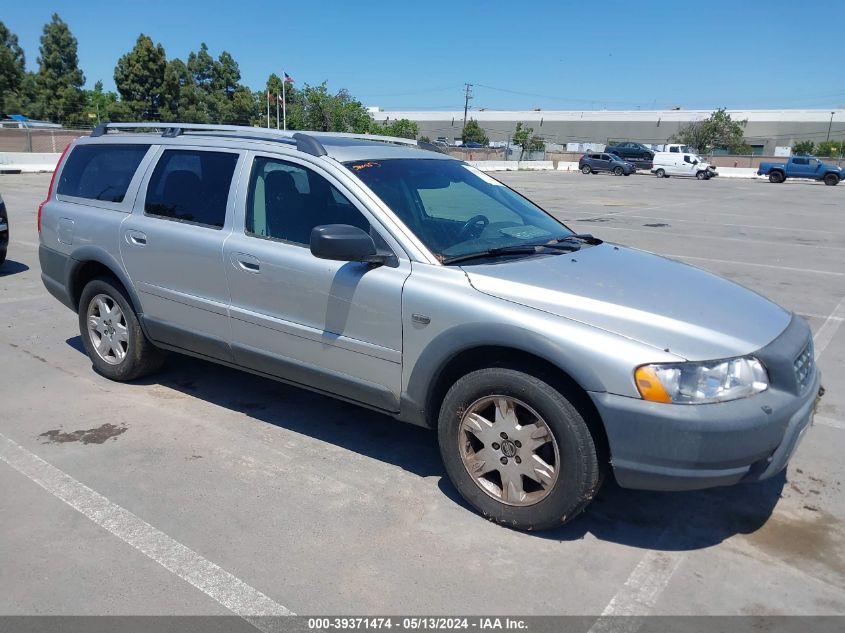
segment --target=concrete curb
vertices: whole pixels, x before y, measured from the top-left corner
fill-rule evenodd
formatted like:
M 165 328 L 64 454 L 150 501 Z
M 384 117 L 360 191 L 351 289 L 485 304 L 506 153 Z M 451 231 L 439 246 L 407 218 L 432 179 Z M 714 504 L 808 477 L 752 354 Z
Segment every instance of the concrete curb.
M 34 153 L 12 152 L 0 152 L 0 173 L 6 172 L 23 173 L 53 172 L 61 155 L 60 153 Z

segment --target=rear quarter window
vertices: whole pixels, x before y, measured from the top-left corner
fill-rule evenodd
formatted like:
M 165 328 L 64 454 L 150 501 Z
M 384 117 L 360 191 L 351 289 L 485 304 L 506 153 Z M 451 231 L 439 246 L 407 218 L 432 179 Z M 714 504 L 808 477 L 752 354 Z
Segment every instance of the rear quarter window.
M 123 145 L 109 144 L 95 145 L 78 145 L 67 158 L 57 187 L 57 194 L 62 195 L 118 203 L 123 201 L 130 183 L 140 163 L 149 149 L 151 145 Z

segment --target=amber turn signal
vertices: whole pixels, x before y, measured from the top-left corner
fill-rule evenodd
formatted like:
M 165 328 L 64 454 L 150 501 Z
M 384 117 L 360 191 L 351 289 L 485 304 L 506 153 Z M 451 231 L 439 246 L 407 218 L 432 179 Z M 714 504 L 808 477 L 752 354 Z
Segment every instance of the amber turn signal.
M 667 392 L 658 378 L 654 368 L 650 366 L 640 366 L 635 373 L 635 381 L 638 389 L 643 399 L 648 401 L 666 403 L 671 403 L 672 399 Z

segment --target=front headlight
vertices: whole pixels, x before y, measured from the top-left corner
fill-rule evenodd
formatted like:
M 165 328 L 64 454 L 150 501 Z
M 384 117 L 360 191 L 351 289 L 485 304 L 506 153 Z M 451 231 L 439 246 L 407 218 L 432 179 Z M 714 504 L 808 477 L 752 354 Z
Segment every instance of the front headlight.
M 635 382 L 643 399 L 655 402 L 683 404 L 699 404 L 721 402 L 742 398 L 764 391 L 768 386 L 768 377 L 765 369 L 758 359 L 749 356 L 712 361 L 644 365 L 635 370 Z

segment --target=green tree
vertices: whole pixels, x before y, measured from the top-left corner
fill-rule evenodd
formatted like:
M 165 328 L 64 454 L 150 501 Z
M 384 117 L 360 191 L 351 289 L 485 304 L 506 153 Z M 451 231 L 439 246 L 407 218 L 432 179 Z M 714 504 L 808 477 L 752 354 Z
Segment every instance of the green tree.
M 35 73 L 27 72 L 23 77 L 17 90 L 1 94 L 4 101 L 4 110 L 6 114 L 18 113 L 23 114 L 32 118 L 38 118 L 41 113 L 40 107 L 38 103 L 38 87 Z
M 682 127 L 672 138 L 674 142 L 686 144 L 703 153 L 707 153 L 716 148 L 725 148 L 732 154 L 750 153 L 750 147 L 744 142 L 744 128 L 748 121 L 734 121 L 725 109 L 717 109 L 708 118 L 690 123 Z
M 476 142 L 486 146 L 489 142 L 489 139 L 483 129 L 476 120 L 470 118 L 463 130 L 461 138 L 463 143 L 472 142 Z
M 288 129 L 362 133 L 369 133 L 373 126 L 373 120 L 360 101 L 356 100 L 343 88 L 335 94 L 330 93 L 325 82 L 317 86 L 306 85 L 294 94 L 295 100 L 288 107 Z
M 9 30 L 1 20 L 0 22 L 0 112 L 9 114 L 10 112 L 6 105 L 7 99 L 10 103 L 16 103 L 14 97 L 17 95 L 26 74 L 25 69 L 25 57 L 23 49 L 19 46 L 17 36 Z
M 404 118 L 389 123 L 385 121 L 380 129 L 378 126 L 373 126 L 373 133 L 402 138 L 416 139 L 420 129 L 416 123 Z
M 534 134 L 533 128 L 523 126 L 522 122 L 518 122 L 511 138 L 513 144 L 520 147 L 520 161 L 526 152 L 537 151 L 541 151 L 545 148 L 545 144 L 542 138 Z
M 845 141 L 841 142 L 837 141 L 823 141 L 818 143 L 816 150 L 816 155 L 822 157 L 840 157 L 845 149 Z
M 79 123 L 86 122 L 84 114 L 85 98 L 82 88 L 84 84 L 84 76 L 78 65 L 77 43 L 68 26 L 57 14 L 53 14 L 50 22 L 44 26 L 38 58 L 39 70 L 36 76 L 37 95 L 39 115 L 55 122 Z
M 86 116 L 92 122 L 98 124 L 105 120 L 109 120 L 108 113 L 110 108 L 118 101 L 118 94 L 110 91 L 106 93 L 103 89 L 103 82 L 98 80 L 95 84 L 94 90 L 85 90 L 86 104 Z
M 815 148 L 815 142 L 808 140 L 803 140 L 805 141 L 800 141 L 795 144 L 792 149 L 793 154 L 798 155 L 813 155 Z
M 164 76 L 167 63 L 165 51 L 161 44 L 155 44 L 148 36 L 140 34 L 132 50 L 120 57 L 114 71 L 114 80 L 125 109 L 134 120 L 160 120 L 163 97 Z
M 215 90 L 221 91 L 228 99 L 232 99 L 236 90 L 238 89 L 241 76 L 238 63 L 234 59 L 228 51 L 223 51 L 219 56 L 213 70 L 214 75 L 213 79 L 213 83 Z
M 218 73 L 216 68 L 215 61 L 208 51 L 207 45 L 203 41 L 198 52 L 191 52 L 188 57 L 187 64 L 188 71 L 190 72 L 196 85 L 200 88 L 209 92 L 213 89 L 215 77 Z

